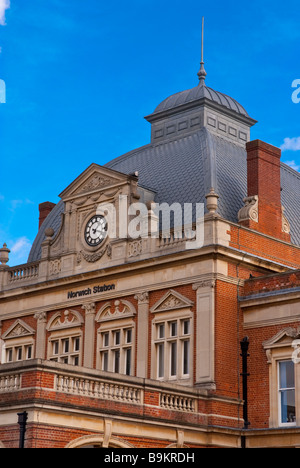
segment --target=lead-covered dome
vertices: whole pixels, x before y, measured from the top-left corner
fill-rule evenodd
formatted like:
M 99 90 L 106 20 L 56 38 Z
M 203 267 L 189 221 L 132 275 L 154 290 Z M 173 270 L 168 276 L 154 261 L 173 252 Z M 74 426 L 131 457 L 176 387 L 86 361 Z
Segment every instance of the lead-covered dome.
M 188 104 L 194 101 L 198 101 L 205 98 L 218 104 L 226 107 L 230 110 L 236 112 L 241 115 L 248 117 L 249 116 L 244 107 L 231 97 L 224 94 L 211 88 L 206 86 L 202 81 L 197 86 L 191 89 L 174 94 L 162 101 L 156 108 L 153 114 L 155 114 L 177 108 L 186 104 Z

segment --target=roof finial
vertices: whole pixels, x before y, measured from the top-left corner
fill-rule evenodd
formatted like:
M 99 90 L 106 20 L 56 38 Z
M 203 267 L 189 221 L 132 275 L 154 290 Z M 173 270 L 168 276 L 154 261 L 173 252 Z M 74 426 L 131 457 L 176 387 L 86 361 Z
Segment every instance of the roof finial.
M 200 61 L 201 66 L 199 71 L 198 74 L 199 79 L 200 83 L 198 83 L 204 85 L 204 82 L 207 74 L 204 67 L 204 16 L 202 19 L 202 30 L 201 49 L 201 63 Z

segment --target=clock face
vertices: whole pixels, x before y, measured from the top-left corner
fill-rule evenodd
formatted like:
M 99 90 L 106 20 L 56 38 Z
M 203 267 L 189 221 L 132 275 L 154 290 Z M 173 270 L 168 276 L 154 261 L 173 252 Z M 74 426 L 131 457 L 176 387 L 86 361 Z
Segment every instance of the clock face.
M 107 224 L 106 220 L 103 216 L 99 215 L 95 215 L 90 219 L 86 225 L 85 230 L 85 239 L 86 243 L 90 246 L 97 246 L 101 244 L 106 237 L 107 233 Z

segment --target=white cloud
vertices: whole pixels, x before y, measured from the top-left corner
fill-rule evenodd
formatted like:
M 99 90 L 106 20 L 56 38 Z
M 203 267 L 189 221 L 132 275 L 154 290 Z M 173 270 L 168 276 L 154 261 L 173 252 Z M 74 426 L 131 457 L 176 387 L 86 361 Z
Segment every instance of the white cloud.
M 30 251 L 31 245 L 30 241 L 25 237 L 20 237 L 22 238 L 17 239 L 11 247 L 10 246 L 11 253 L 17 256 L 22 256 L 28 252 Z
M 0 0 L 0 25 L 5 25 L 5 14 L 6 10 L 10 8 L 10 0 Z
M 299 151 L 300 149 L 300 137 L 296 137 L 292 138 L 285 138 L 284 141 L 283 145 L 281 145 L 281 150 L 284 151 L 288 150 L 293 151 Z
M 292 161 L 284 161 L 285 163 L 286 164 L 292 168 L 297 171 L 300 171 L 300 164 L 299 164 L 294 160 L 290 160 Z

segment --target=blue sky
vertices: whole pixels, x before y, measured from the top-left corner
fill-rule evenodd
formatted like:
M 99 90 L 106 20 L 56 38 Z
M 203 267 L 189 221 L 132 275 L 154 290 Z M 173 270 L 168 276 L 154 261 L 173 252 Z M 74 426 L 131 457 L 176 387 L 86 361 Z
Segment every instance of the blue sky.
M 282 160 L 290 163 L 296 170 L 300 170 L 300 103 L 293 102 L 292 95 L 299 88 L 292 88 L 292 83 L 300 79 L 300 10 L 298 1 L 256 1 L 251 2 L 184 0 L 134 0 L 108 2 L 99 0 L 0 0 L 0 157 L 1 171 L 0 194 L 0 245 L 6 242 L 11 250 L 10 265 L 25 263 L 38 228 L 38 204 L 45 201 L 59 202 L 58 194 L 93 162 L 103 164 L 115 157 L 150 142 L 150 125 L 143 117 L 151 113 L 162 100 L 171 94 L 196 86 L 201 52 L 201 17 L 205 16 L 205 66 L 207 73 L 206 84 L 237 99 L 258 123 L 252 130 L 251 139 L 258 138 L 283 149 Z M 6 102 L 3 103 L 3 82 L 6 87 Z

